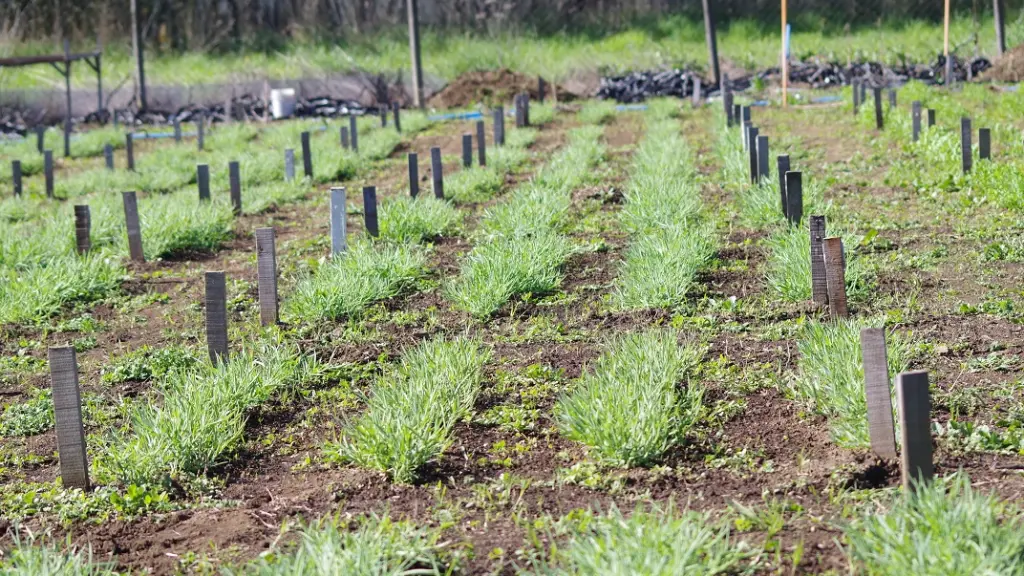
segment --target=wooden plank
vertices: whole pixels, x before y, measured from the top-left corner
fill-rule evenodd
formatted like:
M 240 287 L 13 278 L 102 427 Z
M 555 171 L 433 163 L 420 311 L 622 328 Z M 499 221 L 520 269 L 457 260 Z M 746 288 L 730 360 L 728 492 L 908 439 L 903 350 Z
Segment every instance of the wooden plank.
M 221 271 L 214 272 L 208 271 L 205 275 L 206 334 L 209 354 L 211 361 L 214 365 L 228 362 L 229 356 L 227 331 L 226 286 L 225 273 Z
M 53 198 L 54 194 L 54 170 L 52 150 L 44 150 L 44 170 L 45 190 L 47 198 Z
M 336 255 L 347 250 L 346 239 L 346 217 L 347 213 L 346 206 L 346 189 L 343 187 L 332 187 L 330 193 L 330 208 L 331 230 L 332 255 Z
M 462 153 L 463 165 L 466 169 L 472 166 L 473 154 L 472 135 L 468 133 L 462 135 Z
M 209 166 L 206 164 L 197 164 L 197 182 L 199 197 L 200 201 L 210 201 L 209 175 Z
M 240 166 L 238 161 L 231 161 L 229 164 L 229 175 L 230 197 L 234 215 L 242 215 L 242 200 L 240 174 Z
M 78 254 L 86 254 L 91 248 L 91 238 L 90 240 L 91 224 L 89 205 L 74 205 L 74 210 L 76 245 Z
M 351 148 L 354 152 L 358 152 L 359 149 L 358 144 L 358 134 L 357 117 L 349 115 L 349 133 Z
M 861 345 L 869 434 L 872 451 L 882 459 L 895 460 L 897 455 L 892 407 L 890 382 L 888 370 L 885 331 L 884 328 L 863 328 L 861 332 Z
M 257 257 L 258 289 L 261 325 L 265 326 L 277 324 L 279 311 L 278 304 L 275 235 L 274 229 L 269 227 L 255 229 L 255 233 Z
M 410 152 L 408 155 L 408 174 L 410 195 L 413 199 L 418 195 L 419 191 L 418 160 L 418 155 L 414 152 Z
M 104 153 L 105 165 L 108 170 L 114 170 L 114 154 L 112 144 L 111 146 L 109 143 L 104 145 Z
M 476 133 L 478 157 L 478 162 L 479 166 L 486 166 L 486 147 L 485 124 L 483 120 L 479 120 L 476 124 Z
M 778 184 L 780 195 L 780 204 L 782 215 L 788 219 L 788 202 L 786 189 L 785 176 L 787 172 L 789 172 L 791 167 L 789 155 L 777 155 L 777 164 Z
M 832 237 L 824 239 L 824 261 L 825 265 L 829 307 L 831 316 L 835 318 L 848 318 L 848 312 L 845 279 L 845 262 L 842 239 L 838 237 Z
M 766 136 L 758 136 L 756 141 L 757 147 L 758 176 L 759 180 L 770 178 L 769 157 L 769 138 Z
M 76 354 L 74 347 L 49 347 L 48 354 L 60 471 L 63 487 L 87 490 L 89 487 L 88 462 L 82 412 L 82 405 Z
M 988 128 L 979 128 L 979 160 L 989 160 L 991 156 L 991 130 Z
M 914 490 L 917 484 L 930 481 L 934 474 L 932 451 L 929 384 L 926 370 L 900 373 L 896 382 L 900 421 L 901 443 L 902 450 L 901 465 L 904 489 Z
M 802 178 L 802 173 L 798 171 L 788 171 L 785 176 L 785 181 L 787 205 L 786 212 L 787 221 L 792 225 L 799 225 L 802 219 L 803 213 Z
M 363 202 L 364 222 L 365 228 L 368 234 L 375 238 L 379 236 L 376 191 L 375 186 L 367 186 L 363 188 Z
M 145 262 L 142 243 L 140 223 L 136 195 L 134 191 L 122 193 L 129 250 L 131 260 L 138 262 Z
M 826 220 L 824 215 L 811 215 L 809 219 L 810 225 L 810 247 L 812 302 L 818 307 L 823 308 L 828 305 L 828 299 L 827 276 L 824 258 L 824 240 L 826 236 Z
M 971 171 L 973 159 L 972 156 L 972 135 L 971 120 L 965 117 L 961 119 L 961 137 L 962 169 L 965 174 Z
M 912 104 L 912 142 L 919 142 L 922 126 L 922 105 L 920 101 L 914 101 Z
M 433 147 L 431 150 L 431 165 L 433 192 L 436 198 L 440 199 L 444 199 L 443 180 L 443 167 L 441 155 L 441 151 L 439 147 Z
M 23 191 L 22 180 L 22 168 L 20 160 L 13 160 L 11 165 L 12 171 L 12 180 L 14 196 L 19 197 L 21 196 Z
M 295 156 L 294 149 L 289 148 L 284 150 L 285 160 L 285 164 L 284 171 L 285 181 L 288 182 L 294 181 L 295 175 Z
M 301 145 L 303 168 L 305 177 L 311 179 L 313 178 L 313 167 L 310 140 L 310 134 L 307 130 L 301 133 Z

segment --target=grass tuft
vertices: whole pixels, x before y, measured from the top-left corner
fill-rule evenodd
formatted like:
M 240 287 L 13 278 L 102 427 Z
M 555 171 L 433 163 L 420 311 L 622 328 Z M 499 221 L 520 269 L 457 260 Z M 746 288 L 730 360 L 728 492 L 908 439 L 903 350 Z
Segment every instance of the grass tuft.
M 402 243 L 417 243 L 456 233 L 461 227 L 463 214 L 449 203 L 431 196 L 420 194 L 415 199 L 404 196 L 388 200 L 380 205 L 379 226 L 380 238 Z

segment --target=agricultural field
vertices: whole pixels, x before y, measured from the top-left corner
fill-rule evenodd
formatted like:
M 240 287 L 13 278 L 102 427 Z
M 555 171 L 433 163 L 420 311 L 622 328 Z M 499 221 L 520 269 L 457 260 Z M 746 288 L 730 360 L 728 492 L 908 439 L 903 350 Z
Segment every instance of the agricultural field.
M 814 104 L 814 92 L 783 109 L 774 93 L 735 93 L 770 146 L 769 173 L 752 184 L 742 130 L 729 126 L 721 101 L 654 100 L 629 108 L 601 101 L 531 103 L 529 127 L 507 126 L 504 146 L 496 146 L 486 112 L 486 165 L 462 162 L 463 134 L 476 134 L 476 122 L 402 111 L 402 132 L 371 117 L 359 118 L 359 151 L 340 147 L 337 120 L 214 125 L 201 152 L 192 139 L 135 141 L 135 171 L 126 170 L 124 133 L 105 127 L 76 139 L 71 159 L 56 158 L 53 199 L 49 199 L 35 142 L 0 147 L 0 162 L 22 161 L 24 193 L 13 198 L 9 170 L 3 169 L 0 306 L 0 574 L 224 573 L 229 574 L 1023 574 L 1024 368 L 1022 266 L 1024 259 L 1024 100 L 978 83 L 943 89 L 910 82 L 882 107 L 882 130 L 870 104 L 854 110 L 849 87 L 837 101 Z M 899 460 L 876 457 L 868 427 L 860 329 L 884 328 L 888 380 L 910 370 L 928 371 L 934 478 L 904 489 Z M 76 353 L 89 480 L 88 490 L 62 484 L 48 357 L 50 347 L 72 347 Z M 824 216 L 829 237 L 842 238 L 849 314 L 843 319 L 812 301 L 810 216 Z M 225 273 L 228 356 L 214 362 L 208 352 L 208 271 Z M 277 322 L 261 323 L 266 285 L 258 269 L 257 228 L 275 231 Z M 802 174 L 802 216 L 788 219 L 781 209 L 777 154 Z M 991 133 L 991 158 L 981 160 L 975 137 L 972 170 L 962 170 L 961 117 Z M 121 192 L 136 190 L 144 261 L 131 258 Z M 344 248 L 332 241 L 331 189 L 346 187 Z M 75 205 L 90 207 L 89 250 L 76 251 Z M 937 119 L 914 142 L 910 104 L 916 100 Z M 241 211 L 230 202 L 228 167 L 240 161 Z M 442 151 L 443 199 L 434 195 L 431 149 Z M 209 165 L 210 200 L 199 200 L 196 164 Z M 410 197 L 407 154 L 419 156 L 418 196 Z M 303 176 L 301 133 L 309 132 L 312 175 Z M 284 149 L 296 150 L 296 179 L 285 180 Z M 116 145 L 114 171 L 104 167 L 103 144 Z M 376 187 L 375 205 L 359 190 Z

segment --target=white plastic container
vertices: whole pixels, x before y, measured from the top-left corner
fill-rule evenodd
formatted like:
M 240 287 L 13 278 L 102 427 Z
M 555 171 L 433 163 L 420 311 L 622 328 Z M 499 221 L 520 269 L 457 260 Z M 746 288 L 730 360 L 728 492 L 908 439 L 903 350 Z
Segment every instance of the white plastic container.
M 279 119 L 291 117 L 293 115 L 296 101 L 295 90 L 290 88 L 276 89 L 271 90 L 271 112 L 274 119 Z

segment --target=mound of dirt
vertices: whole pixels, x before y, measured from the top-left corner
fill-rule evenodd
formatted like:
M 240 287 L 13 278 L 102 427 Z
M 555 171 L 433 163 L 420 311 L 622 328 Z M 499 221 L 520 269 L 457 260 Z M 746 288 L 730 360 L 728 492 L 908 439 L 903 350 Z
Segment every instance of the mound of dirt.
M 453 108 L 470 106 L 475 104 L 498 105 L 511 102 L 517 93 L 528 92 L 532 100 L 537 100 L 539 96 L 538 78 L 505 69 L 498 70 L 469 72 L 460 76 L 435 95 L 429 101 L 429 106 L 437 108 Z M 564 88 L 547 83 L 546 97 L 551 98 L 556 92 L 558 101 L 564 102 L 576 98 Z
M 992 68 L 986 71 L 983 76 L 983 80 L 990 80 L 998 82 L 1010 82 L 1014 83 L 1024 81 L 1024 44 L 1021 44 L 1008 51 L 994 61 Z

